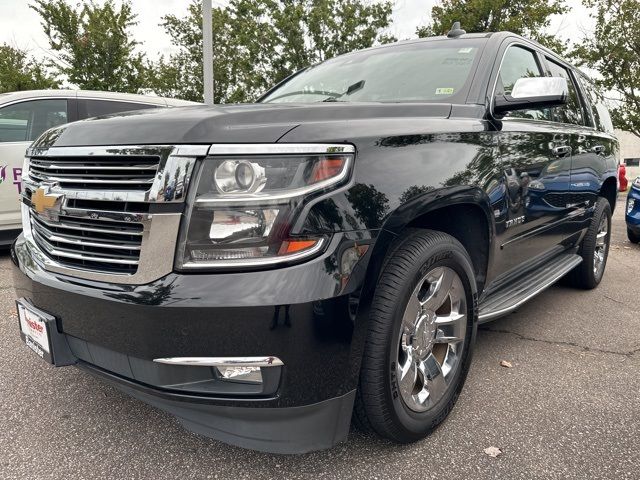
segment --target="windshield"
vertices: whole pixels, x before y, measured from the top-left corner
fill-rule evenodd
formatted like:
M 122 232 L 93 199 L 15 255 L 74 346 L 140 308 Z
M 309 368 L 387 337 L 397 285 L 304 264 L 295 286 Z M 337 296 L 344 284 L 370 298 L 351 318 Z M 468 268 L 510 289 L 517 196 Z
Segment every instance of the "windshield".
M 485 39 L 459 39 L 413 43 L 358 52 L 334 58 L 307 69 L 267 95 L 260 101 L 268 103 L 336 101 L 345 102 L 434 102 L 451 101 L 451 97 L 457 96 L 466 90 Z

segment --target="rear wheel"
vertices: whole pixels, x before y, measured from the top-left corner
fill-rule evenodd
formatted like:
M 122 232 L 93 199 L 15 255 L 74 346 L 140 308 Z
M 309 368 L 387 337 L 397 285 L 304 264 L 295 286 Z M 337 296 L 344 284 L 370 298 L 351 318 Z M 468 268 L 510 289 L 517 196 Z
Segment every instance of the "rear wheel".
M 598 286 L 603 276 L 608 256 L 611 236 L 611 208 L 609 203 L 606 199 L 601 197 L 597 202 L 590 226 L 587 231 L 581 245 L 579 253 L 583 259 L 582 263 L 569 273 L 566 278 L 569 284 L 576 287 L 586 289 L 592 289 Z
M 627 228 L 627 235 L 630 242 L 635 244 L 640 243 L 640 235 L 637 234 L 629 228 Z
M 410 232 L 390 256 L 383 271 L 374 297 L 355 410 L 357 424 L 395 441 L 404 443 L 418 440 L 429 434 L 450 412 L 463 385 L 470 364 L 472 344 L 476 327 L 474 315 L 472 282 L 473 271 L 468 254 L 456 239 L 440 232 L 424 230 Z

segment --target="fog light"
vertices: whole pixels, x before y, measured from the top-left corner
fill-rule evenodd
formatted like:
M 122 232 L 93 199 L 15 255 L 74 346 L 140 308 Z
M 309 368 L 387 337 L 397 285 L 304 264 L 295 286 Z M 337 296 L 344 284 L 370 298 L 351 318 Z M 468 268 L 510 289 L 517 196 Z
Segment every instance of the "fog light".
M 248 383 L 262 383 L 261 367 L 243 366 L 226 366 L 222 367 L 216 367 L 220 375 L 224 380 Z
M 627 204 L 627 209 L 626 213 L 629 214 L 633 210 L 635 205 L 635 201 L 633 198 L 629 198 Z

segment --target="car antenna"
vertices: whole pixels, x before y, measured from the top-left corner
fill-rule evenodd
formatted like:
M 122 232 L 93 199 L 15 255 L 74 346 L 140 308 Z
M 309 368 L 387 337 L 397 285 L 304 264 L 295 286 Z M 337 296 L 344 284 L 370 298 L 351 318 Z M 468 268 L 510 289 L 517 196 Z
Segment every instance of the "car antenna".
M 466 34 L 466 31 L 462 29 L 459 21 L 455 21 L 457 22 L 454 22 L 450 30 L 447 34 L 448 39 L 449 38 L 456 38 L 464 34 Z

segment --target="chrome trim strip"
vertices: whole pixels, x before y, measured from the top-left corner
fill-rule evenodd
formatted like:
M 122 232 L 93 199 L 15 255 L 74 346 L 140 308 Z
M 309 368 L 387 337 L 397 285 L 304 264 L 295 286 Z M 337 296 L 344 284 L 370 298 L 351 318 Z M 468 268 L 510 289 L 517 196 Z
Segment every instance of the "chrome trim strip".
M 29 173 L 30 179 L 34 179 L 41 182 L 51 182 L 74 183 L 97 184 L 113 184 L 120 185 L 135 184 L 145 184 L 149 185 L 153 184 L 155 180 L 144 177 L 139 179 L 91 179 L 81 176 L 72 177 L 64 176 L 52 176 L 38 171 L 34 172 L 31 168 Z
M 81 231 L 88 231 L 98 233 L 139 236 L 143 235 L 143 230 L 119 230 L 98 228 L 90 226 L 66 223 L 64 221 L 54 224 L 48 222 L 41 217 L 36 215 L 31 215 L 35 220 L 49 227 L 62 228 Z
M 206 155 L 209 148 L 208 145 L 121 145 L 117 146 L 89 146 L 59 147 L 45 147 L 33 146 L 27 150 L 27 156 L 63 157 L 68 156 L 74 157 L 85 156 L 89 157 L 94 156 L 156 156 L 162 151 L 171 151 L 171 155 L 181 157 L 202 156 Z
M 260 143 L 254 144 L 215 144 L 211 145 L 208 151 L 208 156 L 229 155 L 257 155 L 280 154 L 326 154 L 355 153 L 355 147 L 350 144 L 302 144 L 272 143 L 268 144 Z
M 282 366 L 285 364 L 277 357 L 269 356 L 263 357 L 177 357 L 159 358 L 153 359 L 153 362 L 171 365 L 193 366 L 216 367 L 270 367 Z
M 54 187 L 51 191 L 54 193 L 64 193 L 66 199 L 92 200 L 103 201 L 143 202 L 147 201 L 148 192 L 132 190 L 100 190 L 64 189 L 56 190 Z M 39 184 L 26 177 L 26 174 L 22 180 L 23 186 L 22 195 L 25 199 L 27 188 L 33 191 L 38 188 Z
M 181 268 L 195 270 L 209 268 L 228 268 L 249 267 L 270 266 L 295 261 L 312 256 L 319 252 L 323 249 L 325 243 L 325 239 L 319 239 L 318 243 L 311 248 L 303 251 L 292 254 L 279 257 L 275 257 L 233 260 L 220 260 L 208 262 L 187 262 L 181 265 Z
M 77 208 L 71 208 L 63 204 L 60 215 L 62 217 L 68 217 L 78 219 L 96 220 L 106 222 L 133 223 L 141 223 L 150 219 L 152 214 L 144 213 L 140 213 L 121 211 L 114 211 L 86 208 L 87 209 Z
M 109 248 L 117 250 L 141 250 L 141 245 L 132 243 L 131 244 L 121 243 L 104 243 L 89 239 L 86 237 L 80 237 L 65 235 L 59 235 L 35 223 L 34 222 L 33 226 L 38 234 L 42 236 L 44 235 L 46 240 L 61 243 L 66 243 L 72 245 L 84 246 L 100 248 Z

